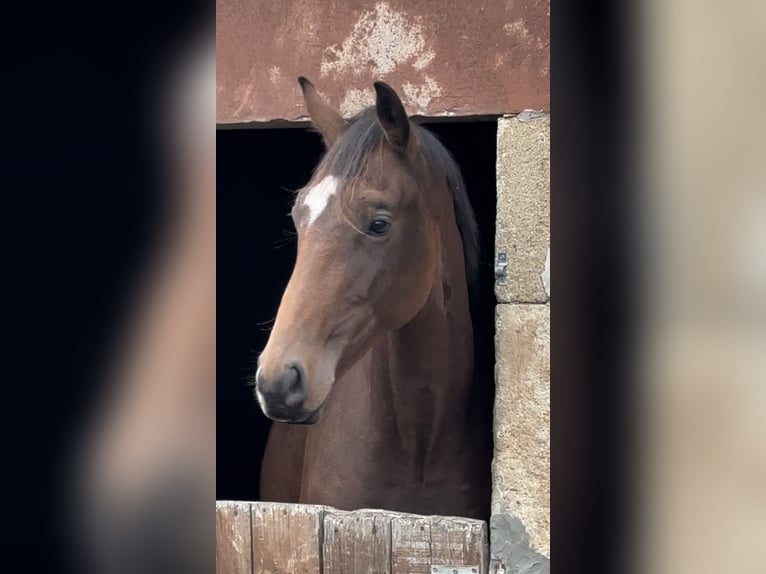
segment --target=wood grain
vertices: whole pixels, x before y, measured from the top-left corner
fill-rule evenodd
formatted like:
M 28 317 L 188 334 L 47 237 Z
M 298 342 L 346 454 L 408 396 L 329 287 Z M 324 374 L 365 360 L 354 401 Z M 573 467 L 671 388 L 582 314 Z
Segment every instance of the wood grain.
M 324 560 L 324 574 L 391 574 L 391 526 L 392 514 L 387 512 L 362 510 L 353 512 L 345 512 L 328 509 L 324 517 L 324 542 L 323 546 Z
M 221 574 L 432 574 L 435 566 L 468 567 L 471 574 L 487 574 L 488 562 L 487 526 L 484 522 L 460 518 L 436 516 L 431 517 L 374 510 L 342 511 L 319 506 L 256 502 L 227 502 L 216 503 L 216 573 Z
M 431 518 L 431 565 L 469 566 L 476 567 L 476 571 L 471 574 L 486 574 L 488 559 L 487 528 L 486 524 L 480 521 L 457 518 L 435 516 Z
M 222 501 L 216 503 L 216 574 L 250 574 L 252 570 L 251 517 L 251 511 L 250 504 L 245 502 L 236 502 Z
M 391 524 L 391 558 L 392 574 L 430 574 L 431 568 L 430 519 L 426 517 L 422 517 L 411 515 L 401 515 L 393 518 Z
M 318 506 L 272 503 L 253 503 L 252 509 L 253 569 L 253 574 L 321 574 L 321 539 L 324 509 Z

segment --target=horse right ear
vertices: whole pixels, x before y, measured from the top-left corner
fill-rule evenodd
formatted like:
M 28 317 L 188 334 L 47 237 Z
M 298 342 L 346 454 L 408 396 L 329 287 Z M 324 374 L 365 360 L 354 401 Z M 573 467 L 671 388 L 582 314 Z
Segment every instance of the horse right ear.
M 376 92 L 376 110 L 379 122 L 383 128 L 387 139 L 393 148 L 400 153 L 404 153 L 407 147 L 410 133 L 410 127 L 409 120 L 403 105 L 399 97 L 391 87 L 383 82 L 378 81 L 373 84 Z
M 322 136 L 327 147 L 332 146 L 346 129 L 347 123 L 340 114 L 340 113 L 333 108 L 320 96 L 311 82 L 306 78 L 302 76 L 298 79 L 304 98 L 309 115 L 314 125 Z

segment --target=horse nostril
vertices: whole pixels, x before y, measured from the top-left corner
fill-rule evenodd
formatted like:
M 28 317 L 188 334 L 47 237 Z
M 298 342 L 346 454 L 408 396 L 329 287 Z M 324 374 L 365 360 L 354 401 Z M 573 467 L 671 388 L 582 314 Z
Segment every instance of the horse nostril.
M 280 384 L 284 399 L 285 404 L 292 407 L 301 405 L 305 400 L 307 395 L 307 391 L 304 378 L 302 375 L 300 367 L 295 364 L 287 369 Z

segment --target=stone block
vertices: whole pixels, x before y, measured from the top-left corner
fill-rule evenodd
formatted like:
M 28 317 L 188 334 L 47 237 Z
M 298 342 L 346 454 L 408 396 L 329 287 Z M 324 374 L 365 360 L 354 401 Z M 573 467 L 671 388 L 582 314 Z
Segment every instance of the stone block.
M 492 467 L 493 477 L 492 514 L 509 514 L 517 518 L 525 528 L 531 550 L 550 558 L 550 305 L 537 305 L 498 305 L 496 315 L 496 395 L 494 413 L 495 450 Z
M 550 216 L 550 117 L 546 113 L 524 112 L 518 116 L 501 118 L 498 123 L 497 146 L 497 206 L 496 251 L 507 253 L 506 285 L 496 284 L 496 294 L 499 302 L 544 303 L 550 300 Z

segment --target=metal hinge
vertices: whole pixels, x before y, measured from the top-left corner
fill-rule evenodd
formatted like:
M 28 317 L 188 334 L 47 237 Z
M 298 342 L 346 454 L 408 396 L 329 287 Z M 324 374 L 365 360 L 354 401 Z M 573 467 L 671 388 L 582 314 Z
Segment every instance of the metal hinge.
M 495 267 L 495 275 L 498 285 L 507 285 L 507 275 L 506 271 L 507 265 L 507 256 L 506 252 L 502 251 L 498 252 Z
M 455 566 L 433 565 L 431 568 L 431 574 L 480 574 L 480 570 L 479 566 Z

